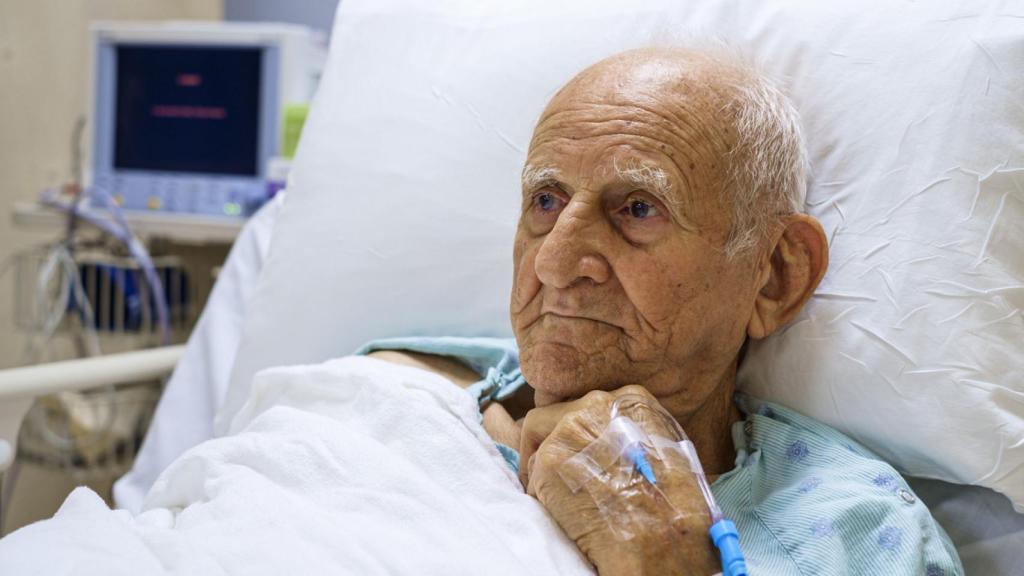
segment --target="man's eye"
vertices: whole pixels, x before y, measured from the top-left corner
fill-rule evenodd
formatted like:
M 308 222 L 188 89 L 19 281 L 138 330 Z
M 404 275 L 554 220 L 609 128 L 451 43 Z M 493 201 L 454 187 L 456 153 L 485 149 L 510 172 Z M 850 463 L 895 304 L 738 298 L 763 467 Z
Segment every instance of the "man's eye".
M 645 201 L 637 199 L 631 199 L 623 209 L 624 212 L 633 218 L 640 219 L 646 219 L 658 215 L 658 211 L 656 207 Z
M 558 208 L 559 200 L 554 194 L 546 192 L 542 192 L 534 195 L 534 203 L 542 212 L 549 212 Z

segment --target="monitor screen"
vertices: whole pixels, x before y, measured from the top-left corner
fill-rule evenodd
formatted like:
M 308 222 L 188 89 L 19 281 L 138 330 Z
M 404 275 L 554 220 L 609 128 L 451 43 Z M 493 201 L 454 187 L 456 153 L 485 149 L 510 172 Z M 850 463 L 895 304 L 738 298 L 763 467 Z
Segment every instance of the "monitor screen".
M 119 169 L 255 176 L 259 173 L 258 162 L 262 48 L 254 47 L 120 45 L 116 49 L 116 101 L 114 143 L 114 168 Z

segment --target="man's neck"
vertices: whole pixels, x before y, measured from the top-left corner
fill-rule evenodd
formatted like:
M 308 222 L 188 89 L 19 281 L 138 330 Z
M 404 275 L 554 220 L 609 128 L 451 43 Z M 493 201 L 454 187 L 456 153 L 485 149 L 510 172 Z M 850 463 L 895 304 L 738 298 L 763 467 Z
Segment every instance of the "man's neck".
M 734 468 L 735 464 L 735 452 L 731 431 L 732 425 L 742 417 L 733 400 L 735 386 L 736 368 L 733 364 L 719 378 L 718 384 L 703 404 L 687 414 L 673 414 L 695 446 L 705 473 L 710 480 Z

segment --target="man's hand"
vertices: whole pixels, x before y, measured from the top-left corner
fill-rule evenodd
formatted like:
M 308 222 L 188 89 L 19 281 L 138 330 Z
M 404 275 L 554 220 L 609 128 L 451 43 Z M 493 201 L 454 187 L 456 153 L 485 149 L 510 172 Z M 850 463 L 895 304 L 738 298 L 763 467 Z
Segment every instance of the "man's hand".
M 534 409 L 528 413 L 523 424 L 520 446 L 521 460 L 520 477 L 529 494 L 537 498 L 602 575 L 639 574 L 679 574 L 710 575 L 721 571 L 707 532 L 710 522 L 707 506 L 688 462 L 679 454 L 664 450 L 665 462 L 652 453 L 647 455 L 658 481 L 654 487 L 637 474 L 614 482 L 596 475 L 574 493 L 560 473 L 566 462 L 597 440 L 609 425 L 612 402 L 625 394 L 638 394 L 656 406 L 658 401 L 641 386 L 628 386 L 612 392 L 594 391 L 577 400 Z M 673 439 L 675 432 L 657 418 L 645 418 L 642 411 L 629 415 L 648 435 Z

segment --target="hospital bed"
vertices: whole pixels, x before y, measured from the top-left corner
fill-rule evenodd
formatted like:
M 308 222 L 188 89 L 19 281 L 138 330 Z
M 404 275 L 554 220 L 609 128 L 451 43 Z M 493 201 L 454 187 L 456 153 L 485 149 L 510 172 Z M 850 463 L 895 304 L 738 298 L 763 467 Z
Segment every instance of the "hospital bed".
M 57 390 L 80 389 L 171 374 L 134 470 L 114 487 L 117 504 L 131 510 L 138 510 L 143 495 L 166 465 L 187 449 L 215 435 L 214 415 L 227 400 L 238 348 L 251 316 L 249 309 L 260 274 L 268 260 L 272 236 L 282 229 L 275 225 L 289 199 L 284 195 L 258 213 L 243 231 L 231 253 L 201 319 L 187 345 L 95 359 L 4 371 L 0 373 L 0 437 L 7 441 L 6 453 L 0 446 L 0 463 L 8 464 L 19 420 L 32 397 Z M 969 574 L 1017 574 L 1024 565 L 1024 515 L 1015 512 L 1006 496 L 984 487 L 953 484 L 936 480 L 911 478 L 911 483 L 956 544 Z M 433 88 L 436 99 L 455 98 L 445 92 L 449 88 L 441 82 Z M 467 106 L 473 113 L 469 122 L 484 126 L 481 113 Z M 840 300 L 848 295 L 828 294 L 831 299 Z M 499 127 L 482 126 L 505 136 Z M 914 134 L 908 129 L 905 139 L 912 142 Z M 845 220 L 847 216 L 839 207 L 834 210 Z M 473 21 L 474 15 L 459 24 Z
M 224 267 L 202 317 L 187 344 L 81 360 L 75 360 L 0 372 L 0 409 L 4 410 L 0 423 L 8 454 L 15 442 L 19 421 L 33 398 L 52 392 L 78 390 L 163 377 L 169 378 L 149 432 L 133 470 L 114 486 L 116 505 L 136 511 L 158 474 L 182 452 L 212 435 L 212 416 L 225 397 L 233 354 L 240 338 L 245 310 L 269 244 L 275 218 L 283 202 L 283 196 L 255 216 L 243 230 Z M 968 574 L 1009 574 L 1024 563 L 1024 515 L 1015 513 L 1006 498 L 986 488 L 956 485 L 936 480 L 909 478 L 911 484 L 955 542 Z

